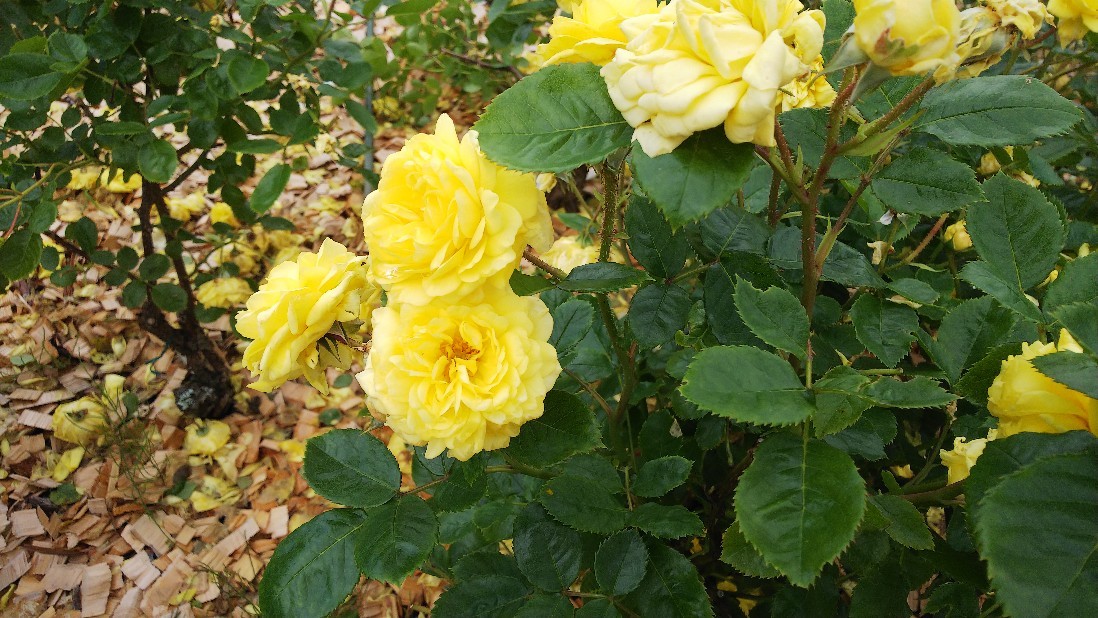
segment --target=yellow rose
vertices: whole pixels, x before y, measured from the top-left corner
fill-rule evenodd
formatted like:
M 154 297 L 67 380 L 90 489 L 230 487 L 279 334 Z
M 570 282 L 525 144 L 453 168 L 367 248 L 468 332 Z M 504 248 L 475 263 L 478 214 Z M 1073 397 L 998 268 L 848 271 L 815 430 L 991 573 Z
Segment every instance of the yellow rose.
M 246 301 L 252 293 L 252 289 L 246 280 L 236 277 L 229 277 L 225 278 L 215 278 L 199 286 L 196 292 L 196 297 L 199 302 L 208 307 L 229 308 L 240 305 Z
M 978 171 L 981 175 L 990 176 L 999 172 L 1001 168 L 1001 164 L 996 156 L 991 152 L 987 152 L 982 155 Z M 1007 146 L 1003 148 L 1007 154 L 1013 158 L 1013 154 L 1014 150 L 1012 146 Z
M 1045 4 L 1037 0 L 986 0 L 986 5 L 998 15 L 1004 25 L 1013 26 L 1019 31 L 1024 39 L 1032 39 L 1046 22 L 1051 24 L 1053 20 Z
M 987 443 L 997 437 L 997 430 L 993 429 L 988 432 L 987 437 L 968 441 L 964 437 L 955 438 L 953 450 L 940 450 L 940 456 L 942 463 L 948 468 L 947 483 L 952 484 L 968 477 L 973 466 L 986 447 Z
M 722 0 L 680 0 L 661 6 L 660 12 L 627 19 L 621 26 L 628 42 L 602 70 L 612 101 L 635 130 L 633 137 L 649 157 L 671 152 L 693 133 L 722 125 L 731 142 L 774 145 L 774 119 L 782 87 L 808 73 L 822 48 L 824 17 L 820 10 L 802 11 L 803 6 L 795 0 L 761 0 L 751 3 Z
M 95 397 L 84 397 L 78 400 L 58 405 L 52 416 L 52 427 L 54 435 L 59 439 L 79 445 L 86 446 L 94 442 L 103 432 L 107 428 L 106 409 Z
M 265 393 L 288 381 L 304 375 L 313 386 L 324 393 L 328 387 L 323 370 L 330 366 L 348 368 L 354 357 L 353 351 L 345 342 L 349 333 L 341 324 L 361 319 L 364 301 L 376 294 L 367 276 L 369 258 L 357 256 L 335 241 L 326 239 L 318 253 L 303 252 L 293 261 L 286 261 L 274 267 L 256 292 L 247 301 L 245 310 L 237 314 L 237 328 L 240 334 L 252 340 L 245 349 L 242 362 L 258 379 L 250 387 Z M 326 337 L 330 330 L 336 330 L 332 337 Z
M 1002 364 L 1001 370 L 989 390 L 988 410 L 999 419 L 999 436 L 1006 437 L 1022 432 L 1058 433 L 1075 430 L 1086 430 L 1098 435 L 1098 401 L 1059 383 L 1040 373 L 1030 361 L 1034 358 L 1060 351 L 1083 352 L 1066 330 L 1062 330 L 1058 344 L 1022 343 L 1022 354 L 1008 357 Z
M 487 287 L 463 304 L 452 304 L 443 298 L 424 306 L 400 304 L 378 309 L 374 314 L 375 329 L 365 368 L 357 377 L 366 393 L 372 410 L 385 416 L 387 424 L 410 445 L 427 445 L 426 457 L 434 458 L 447 448 L 450 456 L 465 461 L 478 452 L 506 447 L 523 423 L 542 415 L 544 398 L 561 371 L 554 348 L 547 342 L 552 330 L 552 319 L 542 301 L 532 297 L 518 297 L 506 287 Z
M 541 256 L 550 265 L 567 273 L 576 267 L 598 261 L 599 255 L 599 249 L 596 245 L 584 244 L 580 241 L 578 236 L 563 236 L 555 241 L 550 249 Z
M 572 62 L 589 62 L 602 66 L 612 60 L 617 50 L 625 46 L 626 38 L 620 26 L 625 19 L 658 12 L 657 0 L 580 0 L 567 7 L 572 17 L 556 16 L 549 28 L 550 42 L 538 46 L 537 51 L 530 59 L 535 66 Z
M 185 429 L 184 449 L 191 455 L 212 455 L 228 443 L 230 436 L 230 428 L 225 422 L 214 420 L 197 420 Z
M 142 177 L 138 174 L 132 174 L 127 181 L 123 176 L 122 170 L 116 169 L 113 177 L 109 176 L 109 170 L 103 170 L 98 183 L 112 193 L 132 193 L 141 187 L 142 181 Z
M 189 221 L 192 217 L 204 211 L 206 207 L 206 203 L 204 193 L 196 191 L 183 198 L 165 198 L 165 203 L 167 207 L 169 215 L 174 219 L 182 221 Z
M 1058 35 L 1062 43 L 1067 44 L 1081 39 L 1089 32 L 1098 32 L 1098 0 L 1049 0 L 1047 11 L 1058 18 Z
M 218 223 L 223 223 L 233 227 L 239 227 L 240 224 L 235 215 L 230 205 L 222 201 L 218 201 L 211 207 L 209 215 L 211 224 Z
M 960 13 L 953 0 L 854 0 L 856 15 L 854 21 L 854 38 L 859 48 L 877 65 L 896 75 L 917 75 L 943 68 L 950 70 L 958 64 L 957 47 L 961 20 Z
M 961 66 L 955 67 L 943 66 L 936 75 L 946 76 L 955 71 L 955 76 L 959 78 L 975 77 L 1000 61 L 1004 52 L 1009 48 L 1011 37 L 1002 29 L 1000 16 L 989 8 L 981 6 L 967 9 L 961 13 L 961 22 L 957 52 Z
M 366 198 L 363 210 L 364 235 L 371 254 L 371 273 L 395 302 L 423 304 L 442 296 L 455 300 L 476 290 L 487 282 L 506 282 L 528 244 L 545 251 L 552 243 L 552 230 L 544 194 L 536 187 L 534 175 L 510 171 L 489 161 L 479 150 L 475 132 L 470 131 L 459 142 L 452 120 L 445 114 L 439 117 L 435 135 L 421 134 L 412 137 L 400 151 L 385 160 L 378 188 Z
M 781 89 L 781 112 L 799 108 L 821 108 L 831 106 L 837 95 L 823 73 L 823 59 L 821 55 L 811 66 L 811 72 L 799 77 Z
M 970 249 L 973 245 L 971 237 L 967 231 L 966 221 L 962 220 L 947 227 L 943 233 L 943 241 L 951 244 L 954 251 L 962 252 Z

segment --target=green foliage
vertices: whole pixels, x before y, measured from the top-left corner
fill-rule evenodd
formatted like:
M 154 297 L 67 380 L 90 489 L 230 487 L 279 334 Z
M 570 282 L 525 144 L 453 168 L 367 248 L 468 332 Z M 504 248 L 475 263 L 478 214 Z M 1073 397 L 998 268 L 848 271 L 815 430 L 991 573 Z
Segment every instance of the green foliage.
M 400 474 L 396 460 L 381 441 L 367 433 L 349 429 L 331 431 L 307 442 L 302 473 L 313 489 L 331 501 L 348 506 L 365 508 L 379 506 L 395 496 L 400 486 Z
M 721 346 L 707 349 L 697 355 L 686 374 L 682 388 L 683 396 L 702 408 L 738 421 L 767 425 L 781 425 L 800 422 L 812 415 L 814 409 L 805 392 L 803 385 L 791 367 L 779 357 L 754 347 L 744 346 Z

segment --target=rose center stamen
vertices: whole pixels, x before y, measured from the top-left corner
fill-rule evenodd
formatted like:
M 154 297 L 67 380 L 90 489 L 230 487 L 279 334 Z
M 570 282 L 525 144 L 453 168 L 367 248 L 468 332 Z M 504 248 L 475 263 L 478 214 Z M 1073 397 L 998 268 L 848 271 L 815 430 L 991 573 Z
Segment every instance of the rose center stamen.
M 460 338 L 453 342 L 445 342 L 440 345 L 441 353 L 450 360 L 468 360 L 479 354 L 480 350 Z

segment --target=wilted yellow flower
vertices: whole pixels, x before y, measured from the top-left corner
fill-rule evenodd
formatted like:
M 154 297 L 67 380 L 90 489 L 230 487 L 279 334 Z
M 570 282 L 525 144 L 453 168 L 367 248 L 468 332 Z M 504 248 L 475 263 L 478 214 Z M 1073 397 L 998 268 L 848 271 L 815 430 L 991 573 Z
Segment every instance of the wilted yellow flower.
M 211 510 L 217 507 L 234 503 L 241 495 L 238 487 L 222 479 L 213 476 L 205 475 L 202 480 L 200 486 L 193 491 L 190 497 L 190 501 L 195 511 L 200 512 Z
M 943 241 L 951 244 L 954 251 L 965 251 L 971 248 L 973 245 L 971 237 L 967 231 L 966 221 L 962 220 L 947 227 L 943 233 Z
M 438 118 L 435 135 L 419 134 L 410 139 L 400 151 L 385 160 L 378 188 L 366 198 L 363 210 L 364 235 L 371 254 L 371 273 L 395 302 L 423 304 L 443 295 L 453 301 L 490 282 L 506 282 L 528 244 L 539 250 L 548 249 L 553 235 L 544 194 L 537 188 L 533 174 L 518 173 L 493 164 L 479 150 L 475 132 L 471 131 L 459 142 L 452 120 L 445 114 Z
M 799 108 L 821 108 L 831 106 L 837 95 L 823 73 L 823 59 L 821 55 L 811 66 L 811 72 L 799 77 L 781 89 L 781 112 Z
M 214 307 L 227 309 L 244 303 L 254 291 L 245 279 L 237 277 L 219 277 L 208 281 L 199 286 L 195 294 L 197 301 L 208 307 Z
M 279 447 L 282 452 L 286 453 L 288 461 L 295 463 L 303 462 L 305 449 L 305 443 L 298 440 L 288 439 L 279 442 Z
M 984 450 L 988 442 L 994 440 L 997 436 L 997 430 L 993 429 L 988 432 L 987 437 L 968 441 L 962 437 L 955 438 L 953 450 L 940 450 L 941 463 L 948 468 L 947 482 L 951 484 L 963 480 L 969 476 L 972 467 Z
M 426 457 L 433 458 L 448 448 L 450 456 L 464 461 L 480 451 L 504 448 L 519 431 L 520 425 L 542 415 L 544 398 L 561 371 L 554 348 L 547 342 L 552 330 L 552 319 L 545 305 L 535 297 L 518 297 L 506 287 L 492 287 L 456 306 L 443 298 L 424 306 L 398 304 L 375 310 L 372 346 L 363 371 L 357 375 L 373 411 L 385 416 L 387 424 L 410 445 L 427 445 Z
M 218 223 L 223 223 L 235 227 L 239 227 L 240 223 L 233 212 L 232 208 L 228 203 L 221 201 L 217 201 L 211 208 L 209 214 L 211 224 Z
M 582 243 L 578 236 L 562 236 L 553 243 L 552 247 L 540 256 L 549 264 L 567 273 L 579 266 L 596 262 L 599 258 L 599 248 L 594 245 Z
M 1009 48 L 1011 38 L 1001 26 L 1001 17 L 985 5 L 967 9 L 961 13 L 961 23 L 959 33 L 958 53 L 960 66 L 942 66 L 935 75 L 947 77 L 951 74 L 960 78 L 975 77 L 1000 61 L 1004 52 Z
M 1022 354 L 1008 357 L 1002 364 L 1001 370 L 989 390 L 988 410 L 999 419 L 999 437 L 1006 437 L 1022 432 L 1058 433 L 1075 430 L 1086 430 L 1098 435 L 1098 401 L 1059 383 L 1039 372 L 1031 362 L 1034 358 L 1060 351 L 1083 352 L 1067 330 L 1062 330 L 1058 344 L 1022 343 Z
M 658 8 L 656 0 L 579 0 L 570 4 L 571 18 L 559 15 L 554 18 L 549 28 L 550 42 L 539 45 L 530 62 L 538 66 L 571 62 L 589 62 L 602 66 L 612 60 L 617 50 L 625 46 L 626 38 L 620 26 L 625 19 L 657 12 Z
M 96 186 L 102 171 L 97 167 L 87 167 L 89 168 L 75 169 L 71 171 L 71 178 L 66 187 L 73 190 L 88 190 L 92 189 Z
M 242 362 L 259 379 L 250 387 L 266 393 L 287 381 L 304 375 L 316 389 L 327 392 L 324 369 L 332 365 L 347 369 L 354 356 L 351 348 L 340 341 L 348 336 L 346 331 L 339 332 L 340 339 L 324 338 L 332 328 L 341 329 L 339 324 L 366 318 L 362 314 L 365 300 L 377 294 L 367 277 L 369 258 L 357 256 L 335 241 L 326 239 L 318 253 L 303 252 L 293 261 L 286 261 L 274 267 L 257 292 L 248 299 L 245 310 L 237 314 L 237 328 L 241 335 L 252 340 L 245 349 Z
M 988 176 L 996 174 L 1001 168 L 1001 164 L 998 159 L 991 151 L 982 154 L 978 171 L 981 175 Z M 1007 154 L 1013 158 L 1014 150 L 1012 146 L 1007 146 L 1003 148 Z
M 51 473 L 51 478 L 55 481 L 60 483 L 66 480 L 79 466 L 85 453 L 85 448 L 82 446 L 77 446 L 63 452 L 55 464 Z
M 649 157 L 671 152 L 693 133 L 722 125 L 730 142 L 774 145 L 774 120 L 779 101 L 779 89 L 808 72 L 822 49 L 824 17 L 820 10 L 805 11 L 797 0 L 757 0 L 751 3 L 722 0 L 679 0 L 662 6 L 658 13 L 631 18 L 621 23 L 628 42 L 602 70 L 613 102 L 635 130 L 633 137 Z
M 896 75 L 919 75 L 944 67 L 950 70 L 959 63 L 957 48 L 961 20 L 960 13 L 953 0 L 854 0 L 856 15 L 854 21 L 854 39 L 860 49 L 877 65 Z
M 95 441 L 107 427 L 106 410 L 98 400 L 92 397 L 84 397 L 78 400 L 58 405 L 52 416 L 52 428 L 55 436 L 65 441 L 84 446 L 88 445 Z
M 141 187 L 142 181 L 142 177 L 138 174 L 132 174 L 128 179 L 124 179 L 122 170 L 116 169 L 113 177 L 108 181 L 109 170 L 104 169 L 98 182 L 109 191 L 113 193 L 130 193 L 135 191 Z
M 194 216 L 204 211 L 206 207 L 205 195 L 201 191 L 196 191 L 182 198 L 165 198 L 165 203 L 168 209 L 168 214 L 174 219 L 182 221 L 188 221 Z
M 535 176 L 535 183 L 539 190 L 545 193 L 548 193 L 554 189 L 557 183 L 556 175 L 551 173 L 542 173 Z
M 1082 39 L 1089 32 L 1098 32 L 1098 0 L 1048 0 L 1048 12 L 1058 18 L 1057 26 L 1059 39 L 1065 44 Z
M 230 436 L 230 427 L 226 423 L 216 420 L 203 420 L 199 419 L 185 428 L 184 448 L 190 455 L 212 455 L 228 443 Z
M 985 0 L 987 6 L 997 13 L 1004 25 L 1013 26 L 1019 31 L 1024 39 L 1032 39 L 1046 22 L 1051 24 L 1053 20 L 1045 4 L 1037 0 Z

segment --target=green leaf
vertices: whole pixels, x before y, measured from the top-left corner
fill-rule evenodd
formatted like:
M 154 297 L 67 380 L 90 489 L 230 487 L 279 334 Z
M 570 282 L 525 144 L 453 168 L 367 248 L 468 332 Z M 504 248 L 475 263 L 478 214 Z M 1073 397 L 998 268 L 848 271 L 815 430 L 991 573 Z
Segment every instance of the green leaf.
M 43 246 L 40 234 L 34 233 L 25 229 L 15 231 L 0 244 L 0 273 L 11 282 L 30 275 L 38 266 L 42 252 Z
M 561 391 L 551 391 L 546 395 L 543 415 L 524 424 L 519 435 L 512 439 L 506 451 L 507 456 L 523 464 L 537 468 L 544 468 L 560 462 L 574 454 L 591 451 L 601 444 L 600 434 L 592 411 L 577 397 Z
M 509 285 L 516 295 L 523 296 L 534 295 L 553 288 L 553 284 L 549 280 L 542 276 L 534 275 L 528 275 L 516 270 L 510 276 Z
M 687 260 L 692 254 L 687 238 L 683 234 L 674 232 L 666 219 L 657 208 L 654 203 L 638 194 L 634 194 L 625 213 L 625 222 L 630 251 L 637 262 L 656 278 L 669 278 L 679 273 Z
M 920 146 L 895 159 L 875 176 L 871 184 L 871 189 L 886 206 L 899 212 L 935 216 L 956 210 L 982 198 L 983 193 L 971 167 L 955 160 L 944 153 Z
M 767 579 L 779 577 L 781 573 L 772 566 L 768 564 L 756 548 L 747 541 L 740 529 L 738 522 L 733 522 L 725 532 L 722 538 L 722 549 L 720 560 L 732 566 L 737 570 L 746 575 Z
M 797 108 L 780 114 L 778 119 L 788 140 L 793 153 L 797 156 L 803 157 L 803 162 L 812 167 L 818 167 L 827 144 L 828 122 L 829 114 L 827 109 Z M 830 169 L 829 178 L 855 178 L 868 171 L 869 161 L 866 157 L 848 156 L 838 156 Z M 848 122 L 839 137 L 844 141 L 854 136 L 855 131 Z
M 141 306 L 147 300 L 147 290 L 145 285 L 135 281 L 131 281 L 122 289 L 121 299 L 124 306 L 132 309 Z
M 1098 581 L 1098 465 L 1096 452 L 1056 455 L 1033 463 L 1006 478 L 984 496 L 976 524 L 976 533 L 982 557 L 987 560 L 989 576 L 1007 615 L 1032 617 L 1085 616 L 1098 615 L 1098 595 L 1094 594 L 1093 582 Z
M 821 276 L 823 280 L 835 282 L 847 287 L 863 287 L 878 288 L 885 287 L 885 283 L 867 257 L 857 250 L 841 242 L 836 242 L 826 260 Z M 799 271 L 801 267 L 801 235 L 798 229 L 791 227 L 782 227 L 772 236 L 769 247 L 769 256 L 776 265 L 782 268 Z M 817 243 L 823 238 L 818 236 Z
M 952 384 L 960 378 L 963 371 L 981 358 L 992 348 L 1006 341 L 1018 321 L 1011 311 L 1001 306 L 988 296 L 961 302 L 943 317 L 934 341 L 919 337 L 936 363 L 945 373 Z
M 1098 399 L 1098 361 L 1085 354 L 1068 351 L 1062 351 L 1051 354 L 1034 358 L 1032 362 L 1041 373 L 1051 378 L 1057 382 L 1092 398 Z
M 850 618 L 908 618 L 912 615 L 907 603 L 910 586 L 905 573 L 896 560 L 888 560 L 871 571 L 862 575 L 851 599 Z
M 556 285 L 559 289 L 576 292 L 611 292 L 635 286 L 648 280 L 649 276 L 643 271 L 621 264 L 613 262 L 600 262 L 578 266 L 573 269 L 565 280 Z
M 914 302 L 926 305 L 934 304 L 939 298 L 939 293 L 929 284 L 917 279 L 910 278 L 906 278 L 890 282 L 887 287 L 891 290 Z
M 591 303 L 577 298 L 572 298 L 551 309 L 553 321 L 553 329 L 548 342 L 555 347 L 559 360 L 566 359 L 587 334 L 590 330 L 595 318 L 595 310 Z M 566 363 L 562 360 L 562 365 Z
M 981 261 L 967 263 L 962 269 L 960 273 L 961 278 L 992 297 L 1004 306 L 1024 317 L 1035 322 L 1042 322 L 1045 318 L 1037 305 L 1027 298 L 1023 289 L 1019 287 L 1016 281 L 1008 280 L 989 264 Z
M 604 598 L 589 599 L 583 606 L 576 611 L 575 618 L 621 618 L 621 614 L 610 599 Z
M 262 86 L 266 81 L 270 73 L 270 66 L 260 58 L 235 53 L 226 65 L 226 72 L 229 82 L 238 94 L 248 93 Z
M 367 511 L 364 527 L 356 542 L 354 557 L 359 570 L 369 578 L 388 582 L 399 586 L 403 580 L 424 562 L 438 541 L 439 525 L 435 515 L 427 503 L 417 496 L 409 494 Z
M 171 264 L 169 258 L 162 254 L 153 254 L 143 259 L 138 269 L 138 274 L 144 281 L 153 282 L 165 275 L 170 268 Z
M 1021 347 L 1019 343 L 1003 344 L 993 349 L 983 358 L 969 369 L 955 385 L 954 390 L 965 399 L 980 405 L 986 405 L 988 398 L 988 390 L 994 379 L 1000 373 L 1002 361 L 1011 355 L 1019 354 Z
M 432 490 L 432 494 L 429 504 L 436 512 L 451 512 L 464 510 L 475 505 L 486 494 L 488 487 L 488 480 L 484 470 L 484 463 L 475 458 L 464 462 L 455 462 L 450 469 L 449 477 Z
M 929 550 L 934 548 L 934 538 L 919 510 L 910 502 L 898 496 L 883 494 L 870 497 L 868 501 L 873 515 L 881 520 L 886 534 L 898 543 L 912 549 L 921 550 Z
M 240 139 L 226 144 L 226 149 L 231 152 L 247 154 L 271 154 L 277 152 L 283 148 L 283 144 L 275 140 L 267 138 L 259 139 Z
M 573 618 L 575 610 L 568 597 L 563 594 L 537 594 L 526 600 L 518 612 L 514 614 L 514 618 Z
M 273 204 L 281 194 L 289 180 L 291 173 L 290 165 L 279 163 L 268 170 L 257 184 L 249 200 L 250 207 L 257 213 L 265 213 Z
M 1098 355 L 1098 305 L 1092 304 L 1076 303 L 1059 307 L 1053 312 L 1054 317 L 1063 325 L 1080 345 L 1088 352 L 1093 355 Z
M 649 557 L 647 573 L 637 588 L 625 598 L 625 603 L 639 615 L 666 618 L 711 618 L 714 614 L 705 590 L 693 564 L 678 552 L 657 541 L 646 541 Z
M 21 101 L 29 101 L 47 95 L 60 84 L 65 75 L 52 69 L 54 60 L 45 54 L 29 53 L 10 53 L 0 59 L 0 97 Z
M 802 360 L 807 357 L 807 345 L 809 338 L 809 320 L 799 300 L 782 287 L 771 287 L 762 292 L 743 279 L 739 279 L 736 286 L 735 297 L 736 308 L 744 322 L 760 339 L 776 348 L 793 354 Z
M 614 151 L 629 145 L 633 129 L 625 120 L 610 99 L 605 83 L 595 65 L 584 63 L 565 63 L 546 67 L 523 79 L 496 97 L 474 125 L 482 149 L 491 160 L 514 170 L 532 172 L 567 172 L 583 164 L 598 162 Z
M 664 495 L 685 482 L 689 476 L 692 465 L 691 460 L 678 456 L 668 456 L 647 461 L 640 467 L 632 487 L 633 494 L 644 497 L 659 497 Z
M 1068 262 L 1056 280 L 1050 285 L 1044 299 L 1045 309 L 1053 313 L 1058 307 L 1074 303 L 1095 303 L 1098 299 L 1098 251 L 1083 257 Z
M 912 409 L 923 408 L 936 408 L 943 407 L 956 400 L 956 396 L 943 389 L 936 381 L 926 377 L 919 376 L 909 380 L 903 381 L 890 377 L 882 377 L 868 387 L 865 391 L 865 395 L 872 399 L 878 406 Z
M 767 241 L 770 235 L 769 227 L 761 218 L 737 207 L 730 206 L 716 209 L 697 223 L 697 228 L 701 243 L 700 252 L 708 252 L 710 257 L 723 257 L 736 252 L 764 254 Z
M 852 455 L 871 461 L 876 461 L 886 457 L 885 446 L 892 442 L 897 434 L 896 418 L 891 412 L 880 408 L 871 408 L 864 412 L 854 424 L 840 432 L 826 436 L 823 440 L 830 445 Z
M 66 227 L 65 234 L 66 239 L 73 241 L 86 253 L 91 253 L 96 249 L 98 242 L 98 237 L 96 225 L 92 220 L 87 217 L 81 217 L 80 219 L 70 224 Z
M 186 292 L 178 285 L 171 283 L 160 283 L 153 286 L 151 292 L 152 301 L 161 309 L 170 312 L 178 312 L 182 311 L 186 308 L 187 298 Z
M 599 547 L 595 555 L 594 572 L 600 590 L 609 595 L 620 596 L 635 590 L 643 579 L 647 571 L 648 552 L 640 536 L 635 530 L 629 529 L 617 533 L 607 538 Z
M 514 553 L 520 570 L 533 584 L 544 590 L 550 591 L 566 589 L 572 584 L 579 572 L 583 551 L 580 534 L 551 520 L 540 505 L 532 502 L 515 520 Z
M 56 60 L 74 65 L 77 65 L 87 57 L 88 48 L 83 38 L 79 35 L 67 33 L 59 31 L 55 31 L 50 36 L 48 42 L 49 53 Z
M 839 432 L 856 423 L 863 412 L 873 404 L 864 391 L 870 383 L 870 379 L 851 368 L 840 366 L 829 370 L 824 376 L 813 383 L 812 390 L 815 395 L 817 412 L 813 418 L 813 427 L 818 437 Z
M 1087 431 L 1080 430 L 1057 434 L 1022 432 L 1008 437 L 989 440 L 965 482 L 965 494 L 971 521 L 978 520 L 984 496 L 1004 479 L 1033 462 L 1053 456 L 1080 452 L 1098 447 L 1098 438 Z
M 651 158 L 638 148 L 633 151 L 632 158 L 636 179 L 642 191 L 659 207 L 673 227 L 678 228 L 691 221 L 695 221 L 717 208 L 730 202 L 746 181 L 756 161 L 753 147 L 749 144 L 732 144 L 720 127 L 694 134 L 670 153 Z
M 796 585 L 805 587 L 812 583 L 824 565 L 834 559 L 852 540 L 865 508 L 865 485 L 850 457 L 841 451 L 817 440 L 806 440 L 785 432 L 770 435 L 757 449 L 754 460 L 742 476 L 735 495 L 735 513 L 745 537 L 755 546 L 766 560 L 784 574 Z
M 917 124 L 918 129 L 936 136 L 951 145 L 1000 146 L 1028 144 L 1038 139 L 1064 133 L 1081 119 L 1082 115 L 1074 104 L 1040 81 L 1031 77 L 1018 75 L 1000 75 L 950 81 L 930 91 L 921 102 L 920 109 L 924 112 Z
M 175 148 L 167 141 L 160 139 L 143 144 L 138 153 L 138 164 L 141 175 L 148 181 L 163 184 L 171 181 L 178 164 Z
M 814 411 L 801 382 L 789 363 L 772 354 L 750 346 L 724 346 L 705 349 L 693 359 L 685 376 L 681 392 L 687 399 L 702 408 L 738 421 L 767 425 L 782 425 L 800 422 L 808 418 Z
M 525 601 L 529 590 L 520 580 L 508 576 L 493 575 L 481 578 L 461 581 L 449 587 L 438 599 L 432 609 L 433 618 L 514 618 L 515 614 Z
M 307 441 L 302 474 L 311 487 L 322 496 L 336 503 L 348 506 L 367 508 L 381 505 L 395 496 L 400 487 L 400 474 L 395 457 L 381 441 L 369 433 L 353 429 L 337 429 Z
M 361 512 L 349 509 L 336 509 L 325 512 L 302 525 L 278 544 L 259 585 L 259 604 L 265 616 L 294 618 L 321 617 L 335 609 L 353 589 L 360 576 L 354 560 L 354 546 L 367 523 Z
M 638 343 L 645 349 L 650 349 L 672 340 L 676 332 L 685 329 L 688 316 L 692 303 L 689 292 L 677 285 L 670 285 L 662 283 L 653 283 L 643 287 L 633 296 L 626 319 Z
M 629 513 L 628 523 L 657 538 L 672 539 L 690 536 L 702 536 L 706 532 L 698 515 L 681 505 L 665 505 L 649 502 L 640 505 Z
M 977 252 L 1003 279 L 1025 290 L 1045 280 L 1056 263 L 1065 240 L 1064 231 L 1057 208 L 1046 199 L 1039 190 L 999 173 L 983 184 L 988 201 L 970 207 L 967 211 L 967 228 Z
M 561 475 L 547 482 L 541 490 L 540 501 L 554 518 L 566 525 L 579 531 L 600 534 L 611 534 L 625 527 L 628 512 L 614 496 L 596 482 L 584 477 Z
M 850 317 L 854 325 L 858 338 L 877 359 L 888 367 L 895 367 L 901 359 L 907 356 L 911 344 L 915 339 L 914 333 L 919 327 L 918 315 L 909 307 L 885 301 L 875 296 L 867 294 L 860 297 L 850 309 Z

